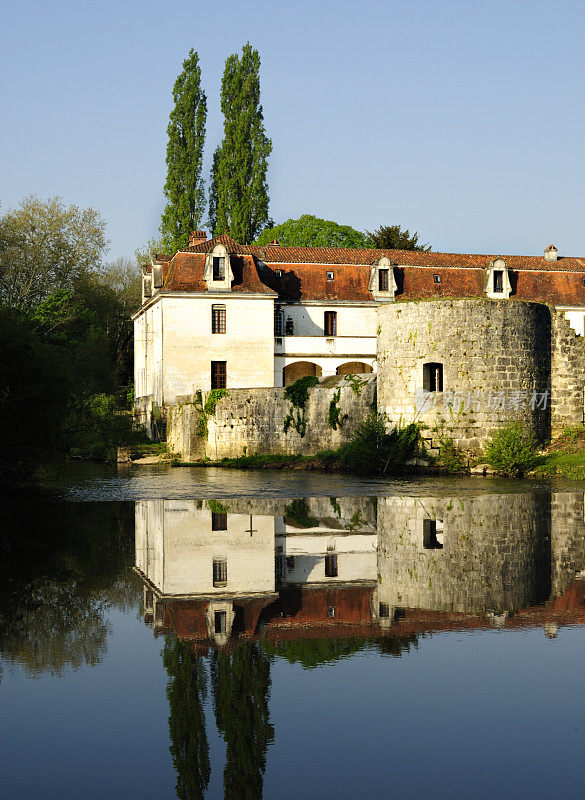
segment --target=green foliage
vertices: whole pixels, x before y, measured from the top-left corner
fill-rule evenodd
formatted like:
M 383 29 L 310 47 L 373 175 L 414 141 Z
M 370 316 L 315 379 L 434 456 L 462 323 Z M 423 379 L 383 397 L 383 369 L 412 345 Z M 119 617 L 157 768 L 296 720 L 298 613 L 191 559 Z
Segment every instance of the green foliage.
M 229 513 L 229 506 L 223 504 L 219 501 L 215 499 L 211 499 L 207 501 L 207 505 L 210 511 L 214 513 Z
M 282 246 L 364 248 L 372 247 L 367 235 L 349 226 L 339 224 L 333 221 L 321 219 L 309 214 L 305 214 L 298 219 L 290 219 L 283 223 L 269 228 L 265 228 L 258 237 L 257 243 L 261 245 L 268 245 L 272 241 L 277 239 Z
M 412 423 L 404 427 L 394 427 L 388 432 L 385 417 L 372 412 L 359 427 L 353 440 L 343 448 L 340 454 L 343 464 L 352 471 L 379 474 L 390 474 L 403 471 L 409 461 L 423 454 L 419 425 Z
M 116 397 L 102 393 L 91 396 L 79 407 L 71 411 L 65 422 L 68 441 L 70 445 L 69 454 L 73 457 L 85 460 L 106 461 L 115 461 L 118 446 L 131 444 L 141 435 L 134 431 L 130 412 L 120 408 Z
M 293 664 L 299 663 L 303 669 L 308 670 L 317 668 L 325 664 L 330 664 L 343 659 L 348 658 L 372 645 L 372 641 L 367 639 L 333 639 L 301 640 L 284 641 L 277 643 L 263 642 L 262 647 L 269 655 L 283 658 Z
M 205 671 L 201 657 L 195 656 L 189 642 L 181 641 L 174 636 L 168 635 L 165 639 L 163 651 L 163 662 L 169 678 L 167 686 L 167 696 L 169 704 L 169 733 L 171 744 L 169 748 L 177 775 L 176 794 L 180 800 L 203 800 L 210 779 L 211 771 L 208 740 L 206 733 L 204 703 L 207 692 Z
M 173 105 L 167 130 L 168 140 L 166 157 L 167 175 L 164 190 L 167 201 L 162 217 L 160 229 L 165 248 L 170 247 L 171 254 L 188 246 L 189 233 L 199 227 L 205 208 L 205 196 L 203 180 L 201 176 L 207 111 L 206 93 L 201 89 L 201 72 L 197 53 L 191 48 L 173 88 Z
M 310 528 L 317 527 L 319 523 L 317 518 L 311 516 L 307 500 L 304 498 L 296 499 L 286 506 L 284 517 L 287 522 L 299 528 Z
M 353 392 L 358 396 L 360 395 L 363 388 L 368 382 L 367 379 L 361 379 L 358 375 L 352 374 L 346 374 L 344 377 L 346 382 L 349 384 Z
M 98 271 L 107 246 L 105 231 L 105 222 L 99 213 L 92 208 L 82 209 L 74 205 L 66 207 L 58 196 L 44 201 L 32 195 L 23 200 L 18 208 L 0 216 L 0 304 L 29 313 L 54 292 L 64 288 L 71 288 L 76 281 Z
M 319 379 L 314 376 L 305 376 L 300 378 L 292 384 L 286 387 L 285 392 L 285 397 L 291 402 L 293 406 L 303 410 L 309 397 L 308 390 L 319 383 Z
M 414 250 L 426 252 L 431 250 L 430 244 L 419 244 L 419 237 L 417 231 L 411 236 L 408 229 L 403 231 L 399 225 L 392 226 L 381 226 L 373 233 L 367 232 L 369 246 L 380 249 Z
M 486 447 L 485 456 L 487 462 L 497 473 L 508 476 L 520 477 L 533 468 L 538 461 L 537 446 L 533 434 L 525 423 L 521 421 L 515 421 L 506 425 L 499 430 L 489 439 Z
M 330 401 L 328 413 L 328 425 L 334 430 L 341 427 L 344 421 L 348 418 L 348 414 L 341 415 L 341 410 L 337 404 L 340 400 L 341 395 L 341 391 L 339 388 L 334 394 L 332 400 Z
M 468 471 L 468 466 L 464 457 L 460 451 L 456 447 L 452 439 L 447 437 L 441 437 L 439 441 L 439 451 L 436 462 L 439 467 L 450 474 L 460 474 Z
M 260 103 L 260 58 L 258 53 L 248 42 L 243 48 L 241 57 L 234 53 L 226 61 L 221 90 L 221 109 L 224 116 L 224 138 L 214 154 L 211 176 L 209 224 L 215 236 L 226 232 L 242 244 L 251 243 L 267 223 L 269 201 L 267 181 L 268 158 L 272 149 L 272 144 L 265 132 L 262 107 Z
M 204 410 L 205 414 L 212 416 L 215 414 L 216 407 L 218 402 L 224 397 L 229 396 L 229 392 L 227 389 L 222 388 L 218 389 L 214 389 L 210 391 L 206 399 Z

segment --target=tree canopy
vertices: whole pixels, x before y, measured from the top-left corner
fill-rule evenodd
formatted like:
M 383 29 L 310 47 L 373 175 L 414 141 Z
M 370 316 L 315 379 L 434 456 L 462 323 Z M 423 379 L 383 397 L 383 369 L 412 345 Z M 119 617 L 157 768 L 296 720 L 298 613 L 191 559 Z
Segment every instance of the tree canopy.
M 306 214 L 297 219 L 290 219 L 283 223 L 270 228 L 265 228 L 256 240 L 258 244 L 266 245 L 275 239 L 283 246 L 327 247 L 335 247 L 356 248 L 373 247 L 366 234 L 346 225 L 342 225 L 330 220 L 320 219 L 310 214 Z
M 269 198 L 267 180 L 268 159 L 273 146 L 265 131 L 262 106 L 260 102 L 260 58 L 258 52 L 247 42 L 243 47 L 241 57 L 234 53 L 226 60 L 221 89 L 221 108 L 224 118 L 224 138 L 214 154 L 211 176 L 209 225 L 214 235 L 228 233 L 239 242 L 246 244 L 252 242 L 268 221 Z
M 200 225 L 205 209 L 205 198 L 204 183 L 201 177 L 207 112 L 207 101 L 205 93 L 201 88 L 201 72 L 197 53 L 191 48 L 173 88 L 173 107 L 167 129 L 168 139 L 166 160 L 167 174 L 164 190 L 167 201 L 162 217 L 160 229 L 165 250 L 175 251 L 187 247 L 189 234 Z
M 367 235 L 369 242 L 369 246 L 379 249 L 415 250 L 426 252 L 431 250 L 430 244 L 419 243 L 419 234 L 416 232 L 411 235 L 408 229 L 403 231 L 400 225 L 394 225 L 392 226 L 381 226 L 373 233 L 368 232 Z

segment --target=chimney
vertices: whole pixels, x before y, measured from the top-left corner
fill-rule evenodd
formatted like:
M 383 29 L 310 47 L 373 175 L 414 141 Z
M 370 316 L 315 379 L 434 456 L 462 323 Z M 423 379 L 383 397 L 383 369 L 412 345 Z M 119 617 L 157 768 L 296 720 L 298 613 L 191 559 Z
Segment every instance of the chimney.
M 205 231 L 199 230 L 194 230 L 189 236 L 189 247 L 193 247 L 203 243 L 207 240 L 207 236 Z
M 544 257 L 546 261 L 553 262 L 557 262 L 557 257 L 558 251 L 555 246 L 551 244 L 545 249 L 544 253 Z

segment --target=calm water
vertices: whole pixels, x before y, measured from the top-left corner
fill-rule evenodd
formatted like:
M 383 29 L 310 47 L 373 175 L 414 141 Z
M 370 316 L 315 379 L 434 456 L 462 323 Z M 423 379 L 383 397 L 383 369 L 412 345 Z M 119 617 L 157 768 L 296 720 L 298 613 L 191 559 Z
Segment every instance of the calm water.
M 584 793 L 585 495 L 574 486 L 478 480 L 363 481 L 328 475 L 134 468 L 119 474 L 96 468 L 47 477 L 45 492 L 5 497 L 0 515 L 0 796 L 4 798 L 354 798 L 358 797 L 531 798 L 581 797 Z

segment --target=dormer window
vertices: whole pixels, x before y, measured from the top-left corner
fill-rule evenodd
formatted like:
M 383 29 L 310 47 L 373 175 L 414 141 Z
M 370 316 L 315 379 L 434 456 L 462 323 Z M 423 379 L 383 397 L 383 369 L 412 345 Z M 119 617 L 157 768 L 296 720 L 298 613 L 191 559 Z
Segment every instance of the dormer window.
M 282 270 L 278 269 L 275 273 L 277 278 L 280 279 L 282 278 Z
M 378 269 L 378 285 L 379 291 L 388 291 L 388 268 Z
M 373 264 L 371 269 L 369 285 L 369 290 L 376 300 L 394 300 L 397 288 L 392 265 L 388 257 L 384 256 L 378 262 Z
M 503 293 L 503 274 L 504 274 L 502 270 L 494 270 L 493 275 L 493 289 L 494 293 Z
M 333 281 L 334 279 L 334 275 L 333 271 L 327 271 L 326 276 L 327 274 L 327 281 Z
M 492 299 L 508 299 L 512 292 L 512 287 L 510 282 L 509 271 L 505 261 L 502 257 L 497 257 L 490 262 L 487 271 L 486 280 L 484 290 L 487 296 Z
M 433 279 L 435 284 L 437 285 L 442 284 L 442 279 L 440 274 L 434 274 Z
M 221 281 L 225 279 L 225 257 L 221 256 L 213 256 L 213 281 Z

